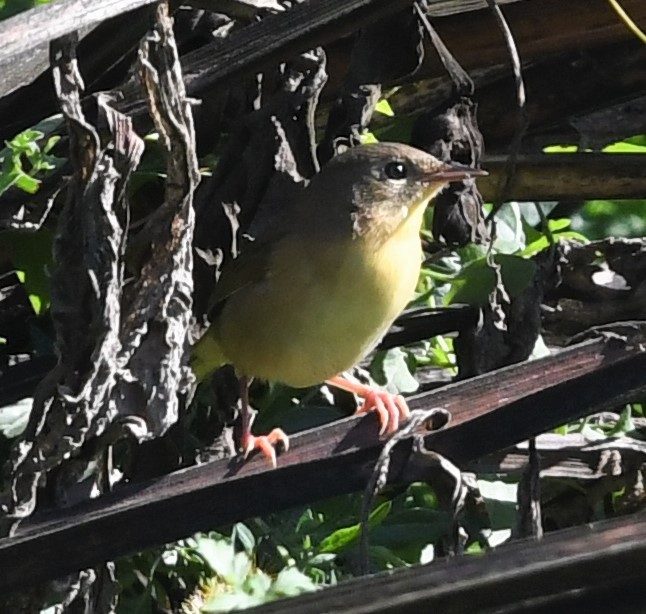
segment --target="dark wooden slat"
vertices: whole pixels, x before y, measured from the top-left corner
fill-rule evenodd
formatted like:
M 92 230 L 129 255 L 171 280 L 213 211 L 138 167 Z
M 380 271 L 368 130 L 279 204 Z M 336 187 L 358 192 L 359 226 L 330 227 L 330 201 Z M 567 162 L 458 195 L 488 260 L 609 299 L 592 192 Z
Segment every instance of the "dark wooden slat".
M 92 0 L 58 0 L 50 4 L 42 5 L 0 22 L 0 47 L 3 51 L 3 57 L 9 59 L 37 48 L 67 34 L 89 27 L 115 16 L 156 2 L 159 0 L 103 0 L 99 2 Z M 302 24 L 294 23 L 298 30 L 318 20 L 320 8 L 328 15 L 339 14 L 343 19 L 364 5 L 385 5 L 389 2 L 378 2 L 374 0 L 309 0 L 301 4 L 305 8 L 298 13 L 301 19 L 311 13 L 311 19 L 305 19 Z M 486 0 L 430 0 L 432 15 L 448 15 L 485 8 Z M 197 3 L 202 7 L 209 5 L 213 11 L 226 11 L 227 5 L 214 1 Z M 520 0 L 502 0 L 506 4 Z M 391 2 L 400 6 L 406 2 Z M 361 22 L 356 22 L 354 28 L 358 28 Z M 397 10 L 395 5 L 391 12 Z
M 578 153 L 574 154 L 541 154 L 520 156 L 515 167 L 515 181 L 506 197 L 510 200 L 573 200 L 642 198 L 646 193 L 646 154 L 623 154 Z M 504 184 L 506 169 L 506 158 L 501 155 L 485 158 L 483 165 L 490 174 L 478 180 L 478 187 L 486 201 L 496 200 L 500 186 Z
M 157 2 L 159 0 L 103 0 L 99 2 L 92 0 L 59 0 L 50 4 L 40 6 L 0 22 L 0 46 L 4 58 L 9 59 L 70 33 L 88 27 L 125 12 L 134 10 L 140 7 Z
M 608 476 L 619 477 L 633 471 L 646 460 L 646 446 L 639 440 L 628 437 L 610 437 L 596 441 L 591 441 L 582 434 L 557 435 L 552 433 L 546 433 L 536 436 L 535 441 L 536 449 L 540 457 L 541 468 L 540 473 L 541 477 L 575 478 L 581 480 L 597 480 Z M 516 446 L 487 455 L 467 464 L 463 470 L 481 474 L 494 474 L 519 475 L 526 469 L 529 457 L 529 447 L 526 441 Z M 609 455 L 613 456 L 612 470 L 605 460 Z
M 378 349 L 386 349 L 417 342 L 421 340 L 427 339 L 440 335 L 461 331 L 477 322 L 478 312 L 477 308 L 467 305 L 456 304 L 451 306 L 434 308 L 420 307 L 407 310 L 399 316 L 382 340 Z
M 240 78 L 258 71 L 277 62 L 287 60 L 300 52 L 351 33 L 412 3 L 412 0 L 308 0 L 281 13 L 272 15 L 232 32 L 225 40 L 212 43 L 185 55 L 182 59 L 185 76 L 185 86 L 189 95 L 195 95 L 218 83 Z M 53 32 L 58 35 L 89 25 L 98 13 L 105 19 L 117 13 L 116 6 L 133 9 L 153 0 L 114 0 L 100 13 L 96 11 L 86 18 L 66 16 L 46 11 L 54 6 L 69 10 L 89 0 L 64 0 L 54 4 L 41 7 L 35 17 L 31 17 L 35 10 L 6 21 L 13 23 L 0 28 L 0 48 L 6 45 L 3 57 L 6 62 L 17 53 L 23 53 L 30 48 L 32 37 L 24 35 L 28 27 L 35 27 L 34 39 L 40 42 L 54 38 L 47 27 L 38 27 L 37 22 L 49 23 L 53 18 L 61 22 Z M 118 105 L 120 111 L 136 116 L 147 112 L 144 99 L 128 100 Z M 11 134 L 0 131 L 6 139 L 36 120 L 34 112 L 27 117 L 13 120 Z M 46 116 L 51 104 L 43 103 L 34 105 Z M 20 33 L 24 34 L 22 44 L 18 40 Z
M 337 494 L 363 489 L 382 445 L 377 438 L 377 421 L 373 415 L 362 419 L 350 418 L 291 437 L 292 450 L 279 458 L 278 469 L 271 470 L 264 459 L 254 458 L 241 465 L 238 460 L 219 461 L 181 471 L 143 484 L 131 486 L 97 500 L 24 525 L 16 537 L 0 540 L 0 591 L 31 584 L 149 546 L 184 537 L 196 531 L 306 503 Z M 569 420 L 622 403 L 645 392 L 646 354 L 628 339 L 628 345 L 604 338 L 579 344 L 555 356 L 509 367 L 411 399 L 411 408 L 446 407 L 454 415 L 450 428 L 427 435 L 427 444 L 459 464 L 509 446 Z M 408 457 L 410 441 L 404 441 L 396 448 L 391 465 L 393 477 L 400 475 Z
M 520 540 L 481 556 L 462 556 L 428 565 L 351 580 L 326 590 L 272 603 L 248 610 L 250 614 L 341 612 L 348 614 L 440 612 L 444 614 L 463 614 L 467 612 L 634 612 L 643 611 L 643 586 L 646 576 L 646 518 L 642 515 L 600 522 L 593 525 L 551 533 L 539 541 Z M 633 609 L 624 609 L 632 599 Z
M 185 72 L 185 82 L 188 93 L 196 93 L 219 83 L 225 84 L 228 80 L 257 72 L 280 61 L 285 61 L 297 54 L 343 36 L 348 35 L 369 24 L 412 4 L 412 0 L 310 0 L 294 6 L 282 13 L 268 16 L 261 21 L 232 32 L 225 41 L 211 43 L 188 54 L 182 60 L 182 64 L 190 64 L 190 72 Z

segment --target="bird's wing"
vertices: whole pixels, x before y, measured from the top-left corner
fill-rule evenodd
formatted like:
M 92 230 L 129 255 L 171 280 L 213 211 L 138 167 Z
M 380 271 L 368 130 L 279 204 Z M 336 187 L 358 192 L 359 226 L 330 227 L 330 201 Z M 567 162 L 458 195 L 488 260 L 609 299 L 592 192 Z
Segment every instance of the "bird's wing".
M 214 321 L 227 299 L 240 290 L 248 286 L 262 281 L 266 276 L 271 258 L 272 247 L 277 237 L 272 237 L 273 241 L 255 241 L 246 243 L 243 249 L 238 257 L 228 262 L 223 269 L 220 277 L 210 298 L 208 308 L 209 320 Z

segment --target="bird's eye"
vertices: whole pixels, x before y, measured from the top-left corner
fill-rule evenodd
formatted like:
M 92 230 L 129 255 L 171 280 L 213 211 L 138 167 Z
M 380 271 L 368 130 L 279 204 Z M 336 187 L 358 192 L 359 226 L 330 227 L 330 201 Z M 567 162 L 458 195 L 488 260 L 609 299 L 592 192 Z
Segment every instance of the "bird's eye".
M 384 174 L 388 179 L 395 180 L 402 180 L 406 178 L 408 174 L 408 170 L 406 166 L 403 162 L 399 161 L 393 161 L 386 164 L 384 168 Z

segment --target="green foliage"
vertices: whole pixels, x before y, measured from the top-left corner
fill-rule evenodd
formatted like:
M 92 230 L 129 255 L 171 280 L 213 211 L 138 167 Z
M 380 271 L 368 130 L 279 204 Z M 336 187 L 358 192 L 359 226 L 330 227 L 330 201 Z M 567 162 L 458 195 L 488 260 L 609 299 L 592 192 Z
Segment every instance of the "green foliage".
M 581 209 L 572 215 L 572 228 L 582 233 L 591 240 L 602 239 L 606 237 L 619 237 L 634 238 L 646 235 L 646 200 L 624 200 L 620 201 L 598 200 L 592 200 L 585 203 Z
M 376 354 L 370 365 L 370 373 L 374 380 L 393 394 L 408 393 L 415 392 L 419 387 L 418 383 L 411 373 L 411 366 L 414 370 L 415 361 L 411 361 L 412 356 L 401 348 L 395 348 L 385 351 L 381 351 Z
M 285 565 L 277 574 L 269 574 L 258 568 L 255 562 L 257 545 L 255 537 L 246 525 L 239 523 L 234 526 L 230 538 L 217 533 L 202 534 L 169 547 L 146 553 L 120 561 L 117 566 L 118 581 L 122 588 L 118 611 L 122 614 L 132 614 L 152 611 L 156 604 L 164 608 L 185 612 L 224 612 L 267 602 L 277 598 L 295 595 L 315 589 L 316 585 L 313 580 L 292 565 Z M 177 600 L 177 595 L 183 595 L 181 605 Z
M 40 5 L 47 4 L 54 0 L 0 0 L 0 20 L 6 19 L 24 11 L 25 11 Z
M 319 551 L 323 553 L 337 553 L 344 550 L 349 546 L 353 546 L 357 544 L 360 537 L 361 528 L 359 524 L 355 524 L 348 527 L 344 527 L 337 530 L 323 540 L 319 547 Z M 380 505 L 370 514 L 368 524 L 371 529 L 382 523 L 392 509 L 392 502 L 386 501 Z
M 200 584 L 209 578 L 210 572 L 207 564 L 197 551 L 197 544 L 195 540 L 187 539 L 170 546 L 154 549 L 118 561 L 116 567 L 117 578 L 120 589 L 118 612 L 122 614 L 141 614 L 153 611 L 158 607 L 168 608 L 178 604 L 177 594 L 184 596 L 197 590 Z
M 0 194 L 14 186 L 30 194 L 37 193 L 41 181 L 36 177 L 54 169 L 62 162 L 50 153 L 59 138 L 55 136 L 50 137 L 45 140 L 45 134 L 39 130 L 29 129 L 19 134 L 6 143 L 6 147 L 0 151 Z
M 586 201 L 580 209 L 572 215 L 571 224 L 573 230 L 583 235 L 590 240 L 602 239 L 606 237 L 623 237 L 628 238 L 646 236 L 646 201 L 642 199 L 634 200 L 596 200 Z M 646 135 L 636 135 L 619 142 L 610 144 L 602 149 L 602 153 L 623 154 L 646 154 Z M 556 145 L 543 149 L 547 153 L 574 153 L 580 151 L 578 147 L 573 145 L 568 146 Z
M 445 304 L 462 303 L 474 305 L 482 305 L 486 303 L 497 285 L 497 274 L 487 258 L 481 258 L 468 263 L 454 279 L 451 288 L 444 298 Z M 504 286 L 511 298 L 518 297 L 534 278 L 536 267 L 534 263 L 519 256 L 499 254 L 493 257 L 493 261 L 498 269 Z
M 6 231 L 0 233 L 0 246 L 6 250 L 20 280 L 28 294 L 32 307 L 36 315 L 40 315 L 50 307 L 50 290 L 49 271 L 53 265 L 52 251 L 53 233 L 44 227 L 37 232 L 22 232 Z
M 215 575 L 201 586 L 205 601 L 201 612 L 223 612 L 258 605 L 282 597 L 293 596 L 317 588 L 312 580 L 293 566 L 285 567 L 274 577 L 257 568 L 253 561 L 253 549 L 254 543 L 253 534 L 245 527 L 244 532 L 248 541 L 246 550 L 238 551 L 234 545 L 234 540 L 215 535 L 198 537 L 196 552 L 203 557 Z
M 13 404 L 0 407 L 0 434 L 9 440 L 19 436 L 25 429 L 27 425 L 32 405 L 33 399 L 29 398 L 25 398 L 20 400 Z

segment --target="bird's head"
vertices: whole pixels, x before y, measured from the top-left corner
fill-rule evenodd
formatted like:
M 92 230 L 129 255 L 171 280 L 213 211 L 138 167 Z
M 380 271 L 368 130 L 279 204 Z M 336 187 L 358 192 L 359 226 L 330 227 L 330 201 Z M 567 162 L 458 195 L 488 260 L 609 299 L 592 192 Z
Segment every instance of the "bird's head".
M 390 235 L 415 212 L 422 210 L 435 195 L 450 182 L 464 179 L 468 177 L 486 175 L 482 170 L 442 162 L 430 154 L 407 145 L 395 143 L 378 143 L 358 146 L 350 149 L 334 158 L 312 181 L 310 188 L 324 195 L 328 207 L 332 206 L 347 219 L 348 213 L 353 223 L 353 233 L 360 236 L 366 234 Z

